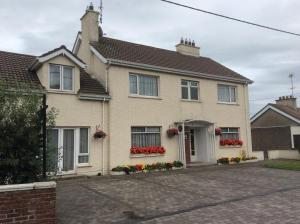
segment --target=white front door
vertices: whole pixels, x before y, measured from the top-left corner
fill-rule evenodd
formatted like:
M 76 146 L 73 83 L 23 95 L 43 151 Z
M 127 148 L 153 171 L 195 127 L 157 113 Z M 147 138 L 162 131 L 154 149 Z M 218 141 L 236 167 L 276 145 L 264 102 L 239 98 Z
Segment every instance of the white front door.
M 191 162 L 197 161 L 197 153 L 195 141 L 195 133 L 194 129 L 191 129 L 190 132 L 190 150 L 191 158 Z

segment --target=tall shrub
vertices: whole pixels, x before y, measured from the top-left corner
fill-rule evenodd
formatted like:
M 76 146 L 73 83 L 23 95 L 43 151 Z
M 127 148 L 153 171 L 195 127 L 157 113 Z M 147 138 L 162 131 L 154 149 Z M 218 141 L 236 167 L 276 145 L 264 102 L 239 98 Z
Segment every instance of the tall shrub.
M 14 184 L 40 181 L 42 177 L 42 163 L 43 159 L 42 154 L 42 128 L 43 124 L 42 119 L 42 94 L 23 87 L 12 90 L 0 83 L 0 184 Z M 47 111 L 47 124 L 49 127 L 53 126 L 55 122 L 56 110 L 52 108 Z

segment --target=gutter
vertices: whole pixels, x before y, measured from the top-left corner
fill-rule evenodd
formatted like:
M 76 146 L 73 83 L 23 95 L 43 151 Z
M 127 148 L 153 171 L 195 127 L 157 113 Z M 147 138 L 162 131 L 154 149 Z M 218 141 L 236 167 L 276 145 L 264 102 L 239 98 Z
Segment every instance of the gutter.
M 99 95 L 91 94 L 79 93 L 79 99 L 84 100 L 90 100 L 103 101 L 107 100 L 108 101 L 112 98 L 108 95 Z
M 235 82 L 233 83 L 251 84 L 254 82 L 253 81 L 249 79 L 243 80 L 245 79 L 239 79 L 226 77 L 218 75 L 212 75 L 204 73 L 200 73 L 183 70 L 181 70 L 169 68 L 158 66 L 154 66 L 146 64 L 135 63 L 122 60 L 111 59 L 107 59 L 107 63 L 110 64 L 120 66 L 130 67 L 134 68 L 150 70 L 151 71 L 155 71 L 168 73 L 181 75 L 186 76 L 190 76 L 200 78 L 204 78 L 213 80 L 228 81 Z

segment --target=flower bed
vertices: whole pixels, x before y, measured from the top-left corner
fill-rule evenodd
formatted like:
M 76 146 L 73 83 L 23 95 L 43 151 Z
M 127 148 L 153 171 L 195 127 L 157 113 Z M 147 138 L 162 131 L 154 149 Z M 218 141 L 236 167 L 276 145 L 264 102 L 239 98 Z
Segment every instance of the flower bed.
M 226 165 L 228 164 L 232 164 L 243 163 L 251 161 L 251 162 L 254 161 L 258 161 L 257 157 L 253 156 L 251 157 L 230 157 L 232 158 L 227 157 L 223 157 L 217 160 L 217 163 L 220 164 Z
M 178 169 L 183 167 L 183 163 L 179 161 L 175 161 L 171 163 L 167 162 L 161 162 L 150 164 L 140 164 L 132 165 L 118 166 L 112 169 L 112 170 L 111 174 L 114 175 L 126 174 L 144 172 L 159 171 L 163 170 L 167 170 Z
M 154 146 L 152 147 L 133 147 L 130 149 L 130 153 L 133 154 L 164 154 L 166 151 L 164 147 L 158 146 Z
M 241 146 L 243 145 L 243 141 L 238 139 L 224 139 L 220 140 L 220 145 L 223 146 Z

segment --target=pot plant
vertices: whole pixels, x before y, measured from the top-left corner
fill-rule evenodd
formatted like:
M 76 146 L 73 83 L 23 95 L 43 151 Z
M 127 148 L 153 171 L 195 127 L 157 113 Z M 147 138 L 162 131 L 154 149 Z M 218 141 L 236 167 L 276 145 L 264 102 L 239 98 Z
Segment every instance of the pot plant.
M 98 126 L 96 126 L 96 130 L 94 134 L 94 138 L 97 139 L 101 139 L 106 137 L 106 133 L 98 128 L 100 127 Z
M 167 131 L 167 136 L 170 137 L 170 138 L 175 136 L 179 134 L 179 130 L 176 128 L 169 128 Z
M 215 128 L 215 134 L 216 136 L 220 136 L 221 134 L 221 128 Z

